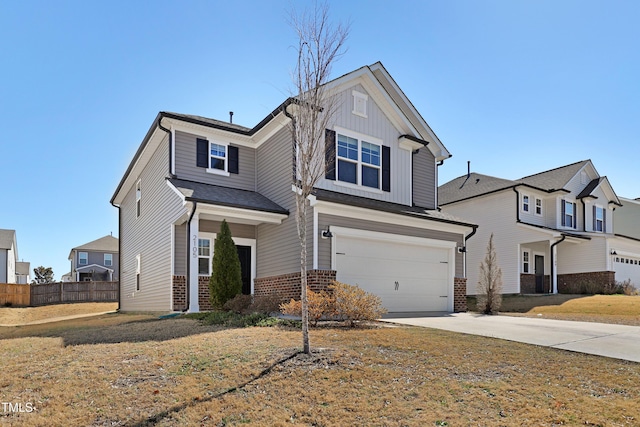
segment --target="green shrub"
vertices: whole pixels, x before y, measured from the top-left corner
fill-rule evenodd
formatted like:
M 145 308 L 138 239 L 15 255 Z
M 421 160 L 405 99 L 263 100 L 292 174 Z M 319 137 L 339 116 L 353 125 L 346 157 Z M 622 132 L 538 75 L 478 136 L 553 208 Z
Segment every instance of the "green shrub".
M 215 308 L 222 308 L 226 302 L 242 292 L 242 285 L 241 268 L 236 246 L 233 241 L 229 227 L 226 220 L 222 220 L 221 229 L 215 240 L 212 264 L 212 274 L 209 285 L 211 305 Z

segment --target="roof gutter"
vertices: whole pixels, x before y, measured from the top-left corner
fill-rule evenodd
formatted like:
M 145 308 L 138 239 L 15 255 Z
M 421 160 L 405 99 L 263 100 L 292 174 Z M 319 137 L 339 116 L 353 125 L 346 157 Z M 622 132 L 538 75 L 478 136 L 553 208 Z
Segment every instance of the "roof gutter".
M 169 146 L 169 165 L 168 169 L 169 171 L 169 175 L 173 178 L 177 177 L 174 173 L 172 165 L 173 165 L 173 132 L 171 132 L 171 130 L 166 128 L 161 125 L 162 116 L 160 116 L 157 121 L 157 125 L 159 129 L 166 132 L 168 136 Z
M 191 253 L 190 245 L 191 223 L 192 220 L 197 208 L 197 201 L 193 201 L 193 206 L 192 211 L 187 222 L 186 245 L 187 250 L 186 255 L 186 272 L 187 276 L 185 281 L 186 295 L 185 302 L 186 300 L 185 308 L 181 311 L 186 312 L 190 309 L 190 282 L 191 278 L 189 253 Z M 198 286 L 197 282 L 195 286 Z

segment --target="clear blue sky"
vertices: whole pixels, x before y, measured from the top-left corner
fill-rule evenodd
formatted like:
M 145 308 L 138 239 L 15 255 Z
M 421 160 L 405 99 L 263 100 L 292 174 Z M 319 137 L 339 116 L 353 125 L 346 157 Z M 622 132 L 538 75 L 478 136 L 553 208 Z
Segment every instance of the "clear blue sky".
M 0 0 L 0 115 L 3 124 L 0 153 L 3 186 L 0 199 L 0 228 L 16 229 L 20 257 L 33 266 L 52 266 L 57 280 L 71 268 L 67 259 L 71 248 L 118 231 L 117 210 L 108 203 L 120 179 L 158 111 L 171 111 L 228 120 L 228 111 L 235 111 L 234 122 L 252 128 L 287 97 L 295 58 L 295 35 L 286 22 L 291 3 L 300 8 L 309 2 L 247 1 L 18 1 Z M 640 147 L 640 1 L 539 0 L 330 1 L 332 20 L 352 22 L 347 54 L 334 66 L 334 77 L 380 60 L 453 155 L 440 169 L 440 184 L 466 173 L 468 159 L 474 172 L 512 179 L 590 158 L 601 175 L 607 175 L 618 196 L 640 198 L 637 171 Z

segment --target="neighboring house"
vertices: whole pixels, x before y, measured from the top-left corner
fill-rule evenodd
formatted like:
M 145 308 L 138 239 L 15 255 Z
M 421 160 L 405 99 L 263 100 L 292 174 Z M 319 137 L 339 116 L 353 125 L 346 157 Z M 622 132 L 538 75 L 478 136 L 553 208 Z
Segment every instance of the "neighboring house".
M 62 281 L 74 281 L 78 282 L 83 281 L 117 281 L 119 277 L 119 243 L 118 239 L 110 235 L 101 238 L 83 245 L 71 249 L 68 259 L 71 261 L 71 273 L 68 273 L 62 277 Z
M 640 249 L 636 249 L 640 242 L 640 198 L 636 199 L 621 198 L 622 206 L 617 208 L 614 213 L 615 221 L 615 233 L 619 238 L 626 245 L 615 248 L 616 278 L 619 282 L 628 279 L 637 287 L 640 288 Z M 630 246 L 629 242 L 634 242 Z
M 152 124 L 113 195 L 110 203 L 119 208 L 121 276 L 120 310 L 197 310 L 209 308 L 208 287 L 215 238 L 223 218 L 228 222 L 240 256 L 245 294 L 299 297 L 300 277 L 300 248 L 296 228 L 292 137 L 288 126 L 292 100 L 287 100 L 253 128 L 192 115 L 160 112 Z M 476 226 L 437 211 L 437 168 L 450 154 L 380 63 L 360 68 L 327 84 L 338 97 L 340 108 L 326 134 L 327 174 L 318 184 L 310 201 L 308 248 L 309 284 L 314 289 L 324 288 L 334 279 L 357 285 L 380 296 L 389 311 L 450 311 L 466 309 L 462 246 Z
M 8 284 L 16 283 L 17 279 L 16 274 L 16 265 L 18 261 L 18 254 L 16 234 L 15 230 L 0 229 L 0 283 L 10 283 Z
M 30 275 L 31 270 L 30 269 L 30 262 L 16 262 L 16 283 L 21 284 L 28 284 L 31 282 Z
M 499 265 L 503 273 L 503 292 L 507 294 L 556 293 L 584 281 L 589 281 L 602 285 L 631 278 L 634 283 L 640 284 L 640 241 L 615 234 L 617 218 L 614 214 L 622 204 L 606 177 L 600 176 L 589 159 L 529 176 L 513 181 L 470 172 L 439 187 L 439 200 L 442 211 L 473 221 L 479 225 L 478 232 L 467 244 L 467 294 L 475 295 L 480 263 L 484 258 L 489 237 L 493 233 Z M 622 253 L 630 263 L 626 265 L 618 262 Z
M 616 227 L 615 231 L 617 235 L 626 236 L 631 238 L 640 240 L 640 198 L 635 199 L 631 199 L 620 197 L 622 204 L 622 206 L 616 209 L 615 213 L 616 221 Z

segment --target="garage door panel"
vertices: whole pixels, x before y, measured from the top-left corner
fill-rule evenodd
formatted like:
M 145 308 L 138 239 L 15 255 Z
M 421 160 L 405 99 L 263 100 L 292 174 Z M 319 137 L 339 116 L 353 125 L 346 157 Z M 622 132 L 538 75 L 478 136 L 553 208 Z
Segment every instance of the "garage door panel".
M 339 236 L 336 247 L 336 257 L 337 279 L 348 284 L 357 285 L 368 292 L 378 295 L 382 300 L 383 305 L 389 312 L 416 311 L 447 311 L 449 307 L 449 287 L 452 282 L 449 263 L 449 249 L 425 245 L 397 243 L 392 241 Z

